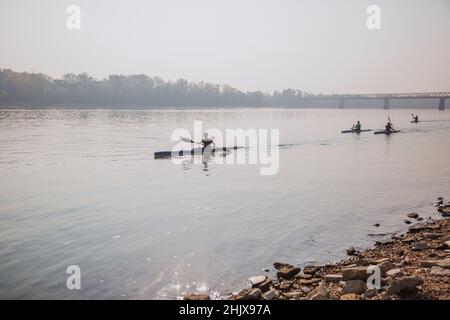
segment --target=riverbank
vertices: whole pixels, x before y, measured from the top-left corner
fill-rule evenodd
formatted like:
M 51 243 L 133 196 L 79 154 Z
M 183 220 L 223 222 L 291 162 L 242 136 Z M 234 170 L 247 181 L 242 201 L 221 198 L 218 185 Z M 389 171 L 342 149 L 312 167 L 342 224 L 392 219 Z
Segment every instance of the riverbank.
M 407 232 L 393 235 L 390 240 L 376 243 L 375 247 L 360 252 L 351 247 L 347 252 L 349 258 L 339 262 L 325 265 L 307 266 L 302 269 L 285 263 L 273 263 L 277 273 L 276 278 L 271 279 L 265 275 L 257 275 L 249 279 L 250 287 L 222 298 L 228 300 L 344 300 L 386 300 L 419 299 L 450 300 L 450 218 L 450 203 L 445 204 L 443 199 L 439 198 L 436 206 L 443 219 L 433 220 L 429 218 L 425 220 L 418 213 L 410 213 L 405 215 L 405 223 L 412 223 Z M 199 300 L 210 299 L 208 295 L 187 294 L 183 297 L 188 300 Z

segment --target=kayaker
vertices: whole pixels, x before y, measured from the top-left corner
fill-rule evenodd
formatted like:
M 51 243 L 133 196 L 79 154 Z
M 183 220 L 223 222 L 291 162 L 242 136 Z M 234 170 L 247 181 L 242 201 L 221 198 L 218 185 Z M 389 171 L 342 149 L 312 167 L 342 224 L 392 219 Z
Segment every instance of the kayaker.
M 413 121 L 417 123 L 419 122 L 419 118 L 418 115 L 413 116 L 415 115 L 413 114 L 411 114 L 413 118 Z
M 359 131 L 361 130 L 361 126 L 360 121 L 357 121 L 357 125 L 356 123 L 352 128 L 352 130 Z
M 388 121 L 385 128 L 387 132 L 388 131 L 391 132 L 395 131 L 393 127 L 392 128 L 392 124 L 391 121 Z
M 206 148 L 212 144 L 213 146 L 214 144 L 214 143 L 213 139 L 208 137 L 208 133 L 206 132 L 205 131 L 204 136 L 201 142 L 203 146 L 202 149 L 203 152 L 205 149 Z

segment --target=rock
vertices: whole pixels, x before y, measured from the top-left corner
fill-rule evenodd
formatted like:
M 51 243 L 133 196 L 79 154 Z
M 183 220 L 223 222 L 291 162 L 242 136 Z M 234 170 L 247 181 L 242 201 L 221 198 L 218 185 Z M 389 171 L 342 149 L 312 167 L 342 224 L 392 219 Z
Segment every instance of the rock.
M 425 228 L 422 226 L 414 226 L 409 228 L 409 233 L 414 233 L 412 234 L 417 233 L 423 231 Z
M 329 274 L 324 276 L 324 281 L 327 282 L 331 282 L 336 283 L 342 281 L 342 277 L 343 278 L 341 274 Z
M 279 288 L 282 290 L 289 290 L 291 288 L 292 284 L 288 282 L 284 282 L 280 284 Z
M 312 277 L 312 275 L 310 274 L 302 274 L 298 275 L 298 278 L 303 279 L 311 279 Z
M 415 219 L 418 221 L 423 221 L 424 219 L 425 218 L 419 217 Z
M 206 294 L 205 294 L 188 293 L 184 295 L 183 299 L 186 300 L 194 301 L 205 300 L 210 300 L 210 296 Z
M 261 298 L 262 292 L 260 289 L 256 288 L 257 289 L 253 289 L 246 295 L 244 300 L 259 300 Z
M 263 293 L 270 290 L 270 288 L 272 285 L 272 280 L 268 279 L 265 282 L 261 283 L 258 287 Z
M 415 237 L 407 237 L 407 238 L 400 240 L 404 243 L 411 243 L 416 241 Z
M 450 259 L 448 258 L 442 260 L 441 261 L 440 259 L 436 265 L 443 268 L 450 269 Z
M 345 294 L 340 297 L 340 300 L 360 300 L 360 297 L 358 295 L 351 293 L 349 294 Z
M 438 260 L 423 260 L 425 261 L 420 261 L 419 264 L 421 267 L 425 267 L 429 268 L 430 267 L 437 266 Z
M 443 245 L 444 248 L 446 249 L 450 249 L 450 241 L 445 241 Z
M 395 266 L 395 265 L 389 261 L 385 261 L 377 265 L 380 269 L 382 277 L 383 276 L 387 273 L 386 272 L 396 267 Z
M 443 235 L 439 233 L 425 232 L 424 234 L 423 232 L 423 237 L 427 239 L 436 239 L 442 236 Z
M 283 268 L 277 272 L 277 276 L 281 278 L 288 279 L 289 279 L 293 277 L 301 271 L 300 268 L 296 267 L 285 267 Z
M 282 294 L 286 297 L 290 299 L 298 299 L 302 297 L 303 296 L 303 292 L 299 291 L 291 291 L 293 292 L 284 293 Z
M 386 275 L 390 277 L 396 277 L 403 276 L 404 274 L 403 270 L 399 268 L 394 268 L 396 269 L 392 269 L 386 272 Z
M 416 289 L 416 286 L 422 284 L 423 282 L 422 278 L 416 277 L 403 277 L 405 278 L 395 279 L 393 280 L 388 288 L 387 292 L 390 294 L 398 294 L 402 292 L 412 291 Z
M 411 213 L 407 214 L 408 219 L 409 218 L 416 219 L 420 216 L 416 213 Z
M 272 289 L 262 294 L 262 298 L 265 300 L 274 300 L 278 299 L 280 295 L 279 294 L 277 290 L 273 289 Z
M 362 280 L 366 281 L 369 276 L 367 272 L 367 268 L 365 267 L 353 267 L 355 268 L 350 268 L 342 269 L 342 273 L 343 279 L 344 281 L 353 280 Z
M 450 276 L 450 270 L 448 269 L 447 269 L 437 266 L 433 267 L 432 266 L 430 273 L 431 275 L 440 276 Z
M 278 262 L 274 263 L 274 267 L 278 270 L 277 275 L 280 278 L 289 279 L 293 277 L 301 271 L 302 270 L 298 267 L 296 267 L 288 264 L 280 263 L 276 263 Z
M 361 280 L 348 280 L 350 281 L 346 281 L 344 286 L 342 289 L 341 294 L 359 294 L 357 295 L 364 293 L 367 289 L 366 283 Z
M 411 245 L 412 250 L 416 251 L 420 251 L 428 249 L 428 244 L 425 242 L 413 242 Z
M 251 277 L 248 279 L 250 283 L 253 288 L 256 288 L 267 280 L 267 276 L 265 275 L 259 275 Z
M 377 265 L 390 260 L 388 259 L 390 258 L 381 258 L 379 259 L 372 260 L 371 259 L 370 264 L 374 264 Z
M 327 287 L 325 285 L 321 284 L 320 286 L 313 291 L 308 294 L 309 295 L 311 295 L 310 300 L 330 300 L 329 291 Z
M 351 247 L 346 250 L 347 255 L 351 256 L 358 255 L 358 251 L 353 247 Z
M 368 298 L 369 299 L 375 297 L 377 295 L 377 291 L 374 289 L 368 289 L 363 295 L 364 298 Z
M 411 224 L 412 222 L 410 220 L 406 219 L 404 221 L 405 224 Z
M 380 300 L 393 300 L 393 298 L 387 293 L 386 292 L 382 292 L 380 295 Z
M 310 287 L 306 286 L 303 286 L 302 285 L 301 290 L 303 293 L 308 294 L 310 292 L 311 292 L 312 289 Z
M 321 279 L 319 278 L 314 278 L 309 280 L 301 279 L 297 282 L 302 285 L 312 285 L 317 283 L 321 281 Z
M 316 266 L 305 266 L 303 270 L 303 273 L 309 275 L 313 275 L 317 272 L 319 268 Z

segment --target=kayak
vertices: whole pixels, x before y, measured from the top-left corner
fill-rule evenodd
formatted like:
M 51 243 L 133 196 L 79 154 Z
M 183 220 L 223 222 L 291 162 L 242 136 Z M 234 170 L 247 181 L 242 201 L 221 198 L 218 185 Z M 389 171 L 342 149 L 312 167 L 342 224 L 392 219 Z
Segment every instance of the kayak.
M 391 131 L 384 130 L 382 131 L 377 131 L 373 133 L 376 134 L 384 134 L 388 135 L 392 133 L 397 133 L 401 131 L 397 130 Z
M 364 130 L 346 130 L 340 132 L 342 133 L 358 133 L 372 131 L 372 129 L 366 129 Z
M 154 158 L 157 159 L 167 159 L 173 157 L 177 157 L 191 155 L 202 155 L 203 153 L 203 149 L 204 148 L 200 147 L 199 148 L 195 148 L 190 150 L 168 151 L 163 151 L 155 152 L 154 154 Z M 243 147 L 239 147 L 235 146 L 236 147 L 232 147 L 214 148 L 210 149 L 211 153 L 213 154 L 216 152 L 226 152 L 238 149 Z
M 412 121 L 409 122 L 413 123 L 419 123 L 421 121 L 417 121 L 412 120 Z

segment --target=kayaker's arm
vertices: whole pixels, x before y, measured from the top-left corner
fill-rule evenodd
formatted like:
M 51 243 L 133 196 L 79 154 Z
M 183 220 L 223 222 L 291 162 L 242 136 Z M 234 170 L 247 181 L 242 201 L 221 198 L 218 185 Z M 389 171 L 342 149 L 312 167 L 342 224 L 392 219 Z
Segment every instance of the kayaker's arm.
M 202 144 L 202 142 L 196 142 L 190 139 L 184 138 L 185 137 L 180 137 L 180 141 L 181 139 L 184 143 L 185 142 L 193 144 L 194 143 L 198 144 Z

